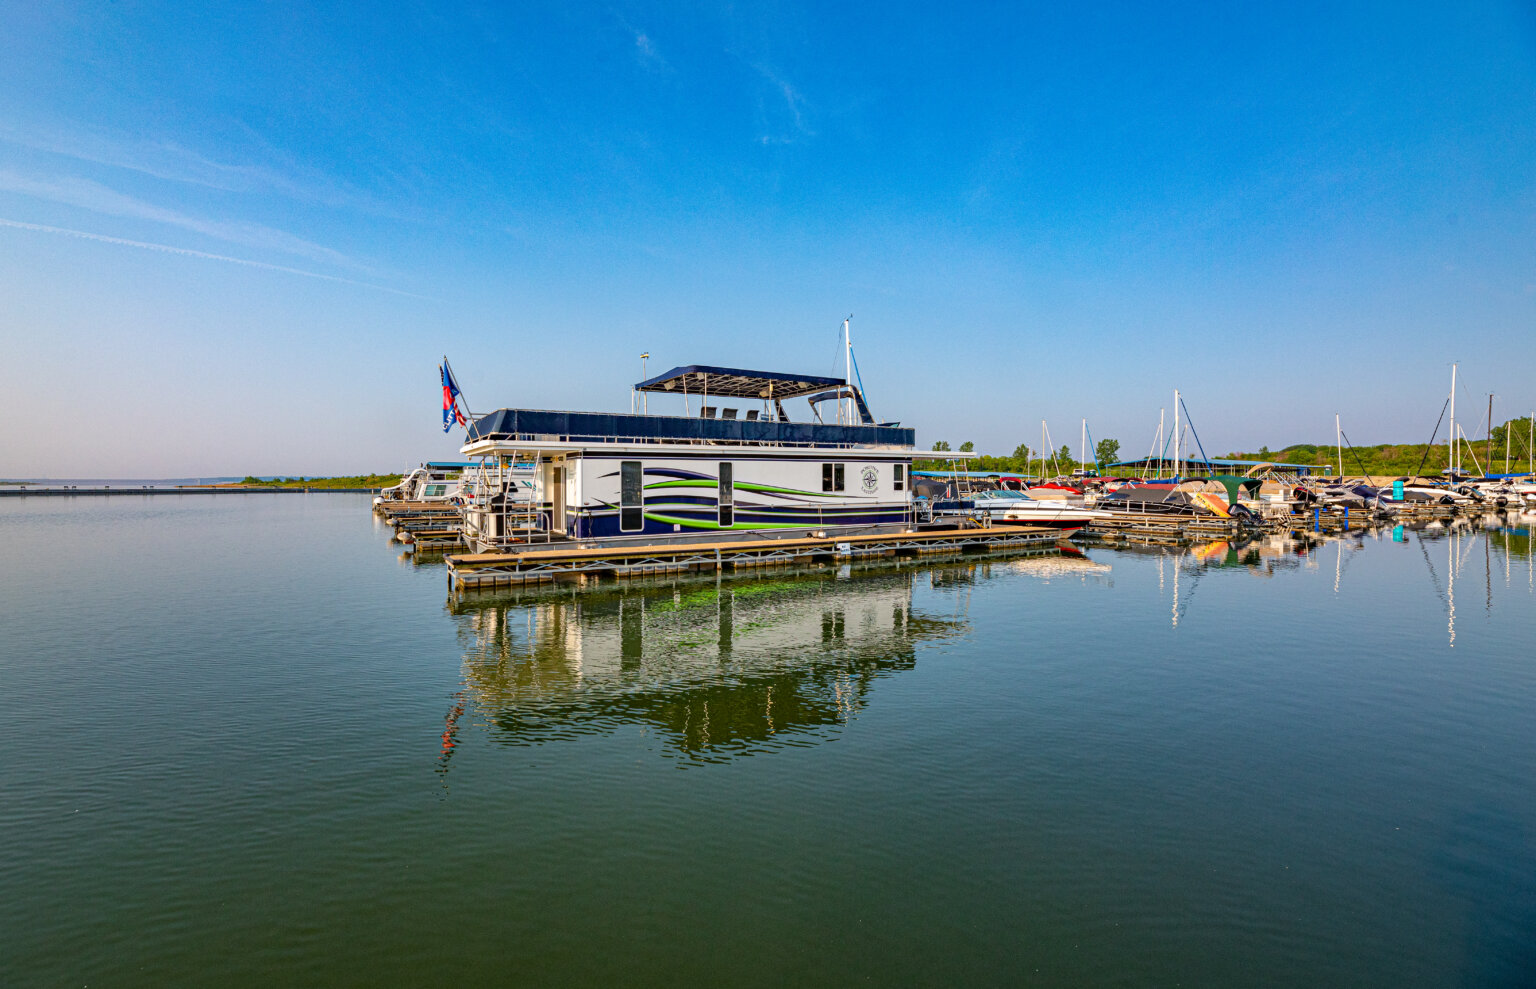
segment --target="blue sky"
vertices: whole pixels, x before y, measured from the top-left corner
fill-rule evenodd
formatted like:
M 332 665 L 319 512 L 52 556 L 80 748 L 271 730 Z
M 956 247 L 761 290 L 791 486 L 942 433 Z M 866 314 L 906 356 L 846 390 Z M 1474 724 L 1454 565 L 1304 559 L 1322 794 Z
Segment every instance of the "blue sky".
M 545 6 L 142 3 L 8 3 L 0 13 L 0 476 L 156 476 L 384 471 L 457 451 L 439 427 L 436 361 L 448 353 L 472 406 L 625 410 L 645 350 L 653 372 L 692 362 L 836 374 L 841 318 L 848 314 L 873 411 L 917 427 L 920 443 L 972 440 L 989 453 L 1038 444 L 1041 418 L 1075 447 L 1081 419 L 1134 454 L 1143 451 L 1179 387 L 1209 452 L 1332 438 L 1335 411 L 1355 442 L 1422 441 L 1436 420 L 1454 359 L 1477 416 L 1495 391 L 1497 420 L 1536 406 L 1536 13 L 1529 4 L 1093 5 L 554 4 Z

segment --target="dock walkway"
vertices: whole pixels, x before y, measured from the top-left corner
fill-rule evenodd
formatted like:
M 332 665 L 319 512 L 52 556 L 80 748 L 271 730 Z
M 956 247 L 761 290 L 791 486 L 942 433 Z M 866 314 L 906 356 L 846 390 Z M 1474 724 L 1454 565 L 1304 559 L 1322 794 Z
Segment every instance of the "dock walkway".
M 973 529 L 910 530 L 864 534 L 772 539 L 530 549 L 518 552 L 451 555 L 446 558 L 450 590 L 461 590 L 595 576 L 632 577 L 691 570 L 717 570 L 847 560 L 863 557 L 998 551 L 1054 543 L 1063 537 L 1057 529 L 1011 526 Z

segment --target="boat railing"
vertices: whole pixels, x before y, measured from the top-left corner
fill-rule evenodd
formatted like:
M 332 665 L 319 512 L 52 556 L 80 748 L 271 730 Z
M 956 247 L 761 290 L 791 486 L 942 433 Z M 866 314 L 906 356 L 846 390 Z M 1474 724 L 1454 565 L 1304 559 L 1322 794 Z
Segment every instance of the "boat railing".
M 724 440 L 703 438 L 665 437 L 616 435 L 599 437 L 577 434 L 517 433 L 513 434 L 498 434 L 470 442 L 525 443 L 532 442 L 550 444 L 583 445 L 632 445 L 710 447 L 761 447 L 809 449 L 859 450 L 905 452 L 914 448 L 895 444 L 843 443 L 808 441 Z

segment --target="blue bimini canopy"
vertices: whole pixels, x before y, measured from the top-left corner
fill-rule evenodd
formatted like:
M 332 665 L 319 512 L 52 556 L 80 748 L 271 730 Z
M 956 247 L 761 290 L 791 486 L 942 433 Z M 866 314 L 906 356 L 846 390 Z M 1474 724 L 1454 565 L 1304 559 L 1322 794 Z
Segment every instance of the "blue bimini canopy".
M 813 405 L 824 400 L 851 398 L 855 400 L 862 423 L 873 426 L 874 420 L 859 389 L 842 378 L 697 365 L 676 368 L 635 385 L 636 391 L 716 398 L 772 401 L 778 403 L 797 397 L 806 397 Z
M 695 365 L 675 368 L 635 385 L 636 391 L 715 396 L 743 399 L 784 400 L 813 394 L 846 385 L 846 379 L 839 378 Z

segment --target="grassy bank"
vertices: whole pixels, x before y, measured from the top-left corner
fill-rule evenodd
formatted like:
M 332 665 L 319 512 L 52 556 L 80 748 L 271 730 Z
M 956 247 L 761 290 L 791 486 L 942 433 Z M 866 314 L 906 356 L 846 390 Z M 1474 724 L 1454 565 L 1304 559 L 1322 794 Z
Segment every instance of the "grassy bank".
M 235 486 L 285 487 L 322 489 L 331 488 L 376 488 L 389 487 L 399 483 L 403 475 L 396 473 L 380 475 L 376 474 L 338 477 L 319 477 L 307 478 L 303 477 L 264 479 L 251 476 L 247 476 Z

